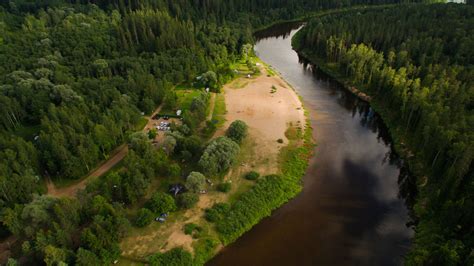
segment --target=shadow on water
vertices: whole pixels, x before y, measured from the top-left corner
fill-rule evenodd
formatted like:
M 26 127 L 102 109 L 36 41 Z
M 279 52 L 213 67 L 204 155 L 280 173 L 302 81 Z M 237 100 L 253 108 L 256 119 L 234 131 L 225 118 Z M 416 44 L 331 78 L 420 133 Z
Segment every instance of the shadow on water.
M 346 90 L 338 83 L 317 69 L 317 67 L 297 55 L 291 48 L 291 38 L 302 23 L 279 24 L 267 30 L 256 33 L 257 40 L 256 51 L 259 57 L 279 71 L 304 99 L 304 103 L 309 112 L 311 123 L 314 129 L 313 136 L 317 143 L 314 156 L 311 160 L 306 174 L 303 179 L 304 184 L 303 191 L 295 198 L 274 212 L 211 260 L 208 265 L 400 265 L 410 245 L 413 231 L 410 225 L 409 211 L 406 206 L 410 206 L 415 195 L 412 178 L 393 149 L 389 132 L 381 118 L 369 105 Z

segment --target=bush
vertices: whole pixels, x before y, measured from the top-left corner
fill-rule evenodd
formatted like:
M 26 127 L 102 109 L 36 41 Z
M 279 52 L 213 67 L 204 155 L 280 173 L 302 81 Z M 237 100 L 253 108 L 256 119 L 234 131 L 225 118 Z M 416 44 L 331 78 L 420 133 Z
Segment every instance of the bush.
M 281 144 L 284 143 L 283 139 L 280 138 L 276 141 Z
M 162 192 L 156 192 L 152 197 L 147 203 L 147 207 L 155 213 L 158 214 L 172 212 L 176 210 L 177 208 L 174 198 L 172 196 Z
M 199 165 L 202 170 L 210 175 L 213 175 L 223 173 L 228 170 L 234 161 L 240 150 L 240 149 L 237 143 L 226 137 L 219 137 L 212 141 L 207 147 L 204 152 L 199 161 Z
M 193 265 L 193 262 L 192 255 L 188 252 L 181 248 L 174 248 L 164 253 L 160 253 L 150 256 L 149 260 L 149 264 L 153 266 L 186 266 Z
M 216 248 L 219 244 L 219 240 L 212 238 L 200 238 L 202 239 L 198 240 L 194 246 L 194 265 L 203 265 L 214 255 Z
M 204 175 L 198 172 L 191 172 L 188 176 L 186 180 L 185 187 L 190 191 L 197 193 L 205 189 L 206 183 L 206 179 Z
M 178 206 L 183 209 L 189 209 L 195 206 L 198 201 L 199 201 L 199 197 L 197 194 L 191 193 L 186 193 L 182 194 L 179 194 L 177 198 Z
M 139 210 L 136 217 L 135 224 L 138 227 L 143 227 L 148 225 L 153 221 L 154 215 L 152 211 L 146 208 L 143 208 Z
M 230 210 L 230 205 L 226 203 L 216 203 L 212 208 L 208 209 L 206 209 L 205 214 L 205 219 L 210 222 L 215 222 L 221 219 L 223 219 L 223 217 L 227 215 L 227 214 Z
M 154 128 L 153 128 L 149 130 L 148 133 L 148 138 L 154 140 L 157 135 L 157 130 Z
M 189 223 L 184 225 L 183 230 L 186 235 L 190 235 L 194 238 L 199 238 L 200 232 L 201 234 L 202 229 L 201 227 L 193 223 Z
M 259 178 L 260 176 L 260 174 L 259 173 L 254 171 L 251 171 L 247 173 L 244 177 L 248 180 L 255 180 Z
M 222 182 L 224 183 L 220 183 L 217 187 L 217 190 L 221 192 L 227 193 L 228 192 L 231 190 L 231 183 L 227 182 Z
M 236 121 L 232 122 L 228 129 L 227 128 L 226 136 L 235 141 L 235 142 L 240 144 L 247 135 L 248 133 L 248 127 L 245 122 L 244 122 L 240 120 L 234 120 Z

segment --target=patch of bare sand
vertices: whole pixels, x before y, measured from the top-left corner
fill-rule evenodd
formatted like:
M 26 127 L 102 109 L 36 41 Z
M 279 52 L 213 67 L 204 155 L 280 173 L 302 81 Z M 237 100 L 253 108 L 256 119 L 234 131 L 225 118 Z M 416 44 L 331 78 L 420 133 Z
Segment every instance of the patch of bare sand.
M 276 145 L 278 139 L 282 139 L 286 145 L 288 141 L 285 134 L 289 124 L 305 126 L 305 117 L 301 102 L 298 96 L 294 90 L 288 86 L 284 80 L 278 76 L 272 76 L 268 77 L 264 68 L 260 68 L 263 74 L 253 79 L 249 79 L 249 83 L 241 89 L 234 89 L 232 83 L 224 87 L 226 107 L 227 109 L 225 129 L 235 120 L 241 120 L 247 123 L 251 131 L 250 133 L 254 135 L 263 142 L 270 143 L 276 143 L 270 147 L 273 153 L 277 153 L 279 145 Z M 276 88 L 272 94 L 272 85 Z

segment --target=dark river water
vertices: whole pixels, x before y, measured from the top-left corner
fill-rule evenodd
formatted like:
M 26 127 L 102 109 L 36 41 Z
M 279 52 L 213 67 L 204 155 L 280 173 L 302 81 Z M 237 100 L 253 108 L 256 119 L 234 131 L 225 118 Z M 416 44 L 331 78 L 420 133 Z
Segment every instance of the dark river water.
M 258 41 L 255 50 L 260 58 L 275 68 L 295 89 L 304 98 L 304 103 L 309 112 L 316 142 L 315 154 L 303 179 L 304 185 L 303 191 L 295 198 L 277 210 L 224 250 L 207 264 L 212 265 L 400 265 L 410 245 L 413 229 L 407 226 L 410 220 L 406 205 L 408 176 L 396 154 L 391 150 L 391 141 L 382 120 L 369 106 L 346 91 L 337 83 L 318 71 L 315 66 L 305 63 L 291 47 L 291 38 L 300 26 L 293 24 L 283 24 L 257 34 Z

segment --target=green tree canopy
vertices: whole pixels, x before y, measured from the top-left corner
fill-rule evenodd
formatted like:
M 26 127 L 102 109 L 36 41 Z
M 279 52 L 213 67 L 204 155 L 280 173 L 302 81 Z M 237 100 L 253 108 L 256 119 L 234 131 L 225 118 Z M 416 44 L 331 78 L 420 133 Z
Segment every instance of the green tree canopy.
M 199 165 L 203 172 L 213 175 L 219 174 L 223 173 L 229 169 L 232 164 L 235 160 L 240 150 L 239 145 L 232 140 L 226 137 L 219 137 L 211 142 L 207 147 L 204 152 L 199 161 Z
M 248 133 L 248 127 L 246 123 L 240 120 L 234 120 L 230 125 L 226 132 L 226 136 L 231 139 L 237 143 L 241 143 Z
M 196 193 L 200 192 L 200 191 L 205 189 L 206 185 L 206 179 L 204 175 L 198 172 L 191 172 L 186 179 L 185 187 L 190 191 Z

